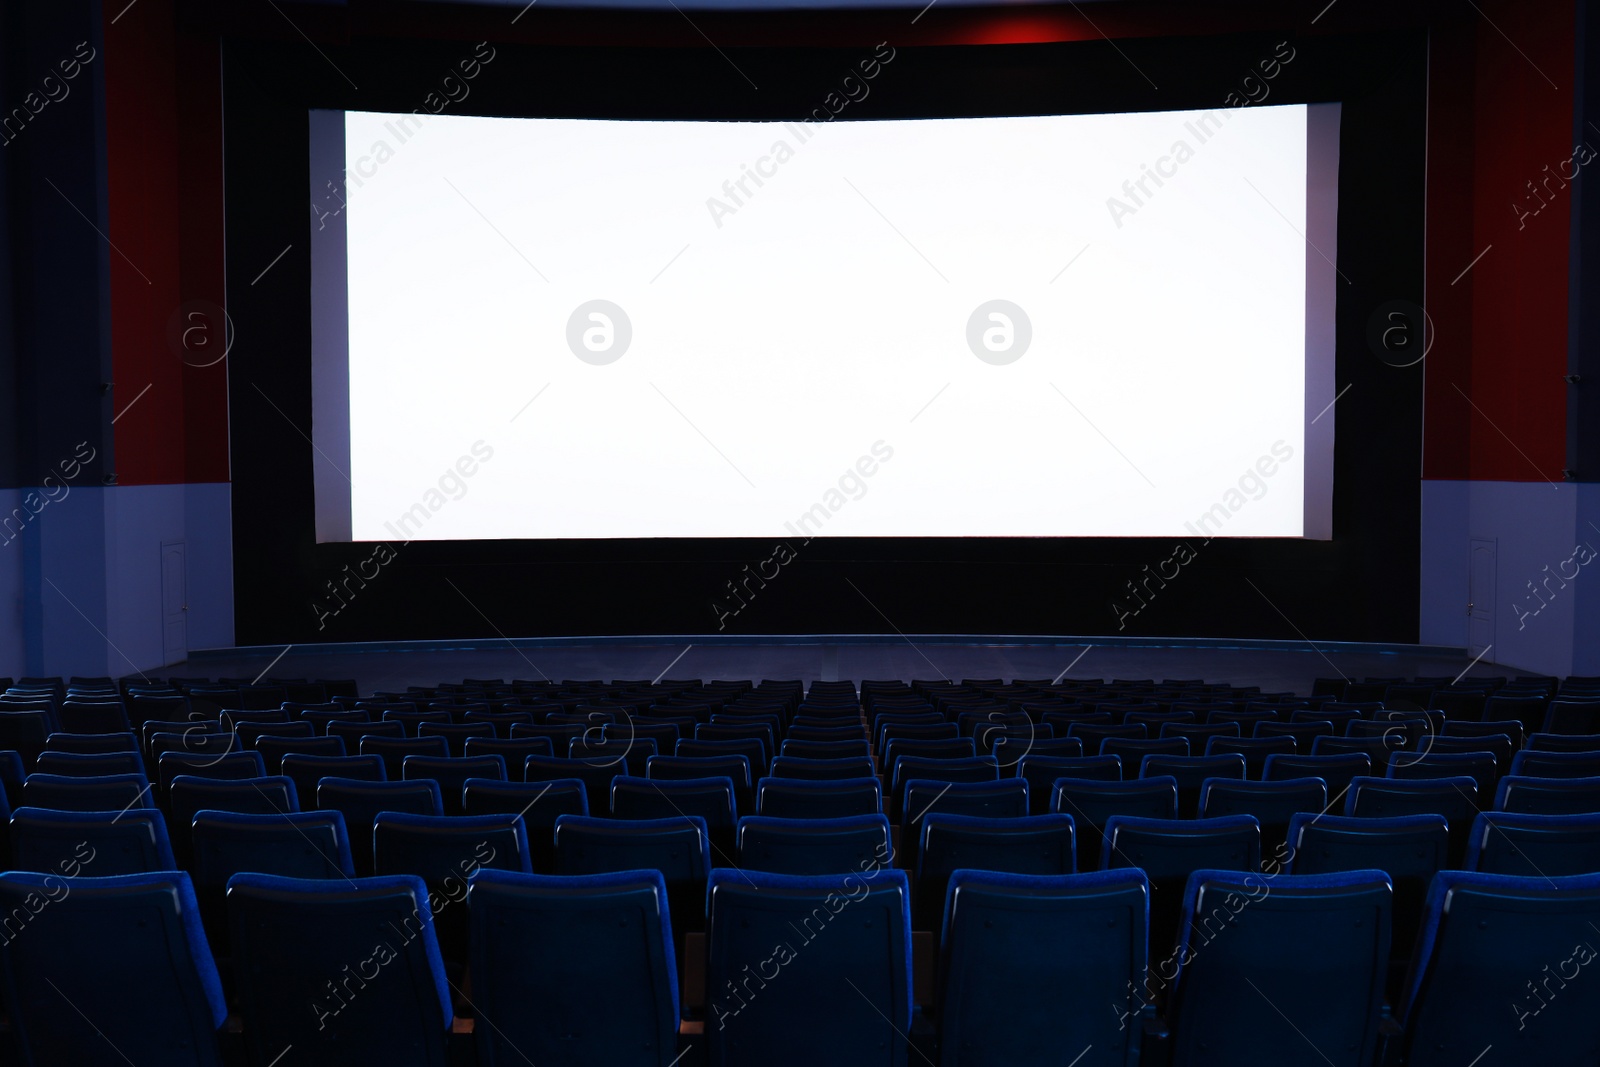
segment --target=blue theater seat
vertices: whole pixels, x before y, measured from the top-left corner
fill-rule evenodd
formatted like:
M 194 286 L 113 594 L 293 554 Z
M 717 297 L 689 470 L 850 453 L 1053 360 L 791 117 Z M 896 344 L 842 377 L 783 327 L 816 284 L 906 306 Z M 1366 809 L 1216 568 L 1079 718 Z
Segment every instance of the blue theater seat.
M 1600 873 L 1600 813 L 1564 815 L 1536 815 L 1485 811 L 1479 815 L 1473 826 L 1464 862 L 1466 870 L 1524 877 L 1557 877 Z
M 283 757 L 279 774 L 292 780 L 300 796 L 314 800 L 318 784 L 325 777 L 379 781 L 386 781 L 386 771 L 382 759 L 375 755 L 332 755 L 290 754 Z
M 666 885 L 659 871 L 639 870 L 569 876 L 543 876 L 484 870 L 471 877 L 469 898 L 472 927 L 473 997 L 479 1017 L 475 1036 L 480 1067 L 524 1067 L 527 1063 L 573 1067 L 669 1067 L 678 1061 L 678 997 L 676 967 Z
M 1320 778 L 1326 783 L 1327 807 L 1341 812 L 1352 780 L 1358 776 L 1373 776 L 1371 757 L 1364 753 L 1326 754 L 1316 755 L 1296 755 L 1276 754 L 1268 756 L 1263 766 L 1262 780 L 1271 782 L 1310 777 Z
M 1145 756 L 1139 764 L 1139 778 L 1170 776 L 1177 782 L 1179 817 L 1192 818 L 1199 816 L 1200 796 L 1202 787 L 1209 778 L 1245 780 L 1246 766 L 1244 757 L 1236 753 L 1208 756 L 1187 756 L 1153 755 Z
M 935 812 L 924 817 L 917 854 L 913 925 L 917 930 L 937 930 L 943 912 L 947 884 L 954 871 L 965 869 L 1032 875 L 1072 874 L 1076 868 L 1075 826 L 1070 815 L 1051 814 L 1006 818 L 992 818 Z
M 1124 781 L 1101 781 L 1072 778 L 1060 778 L 1054 783 L 1050 811 L 1069 815 L 1075 820 L 1079 870 L 1101 869 L 1101 845 L 1106 822 L 1113 815 L 1124 815 L 1162 819 L 1176 819 L 1178 815 L 1178 793 L 1176 780 L 1168 775 Z
M 1167 1014 L 1174 1064 L 1256 1065 L 1326 1063 L 1333 1067 L 1367 1067 L 1375 1061 L 1390 940 L 1391 889 L 1387 875 L 1377 870 L 1321 875 L 1280 875 L 1269 881 L 1261 875 L 1202 869 L 1192 875 L 1184 895 L 1182 922 L 1184 933 Z
M 1600 925 L 1600 874 L 1547 878 L 1443 870 L 1435 879 L 1427 897 L 1425 924 L 1398 1013 L 1403 1031 L 1398 1050 L 1408 1067 L 1453 1067 L 1485 1056 L 1508 1063 L 1561 1067 L 1590 1067 L 1600 1059 L 1600 1015 L 1583 984 L 1594 961 L 1594 929 Z
M 1148 886 L 1139 870 L 1050 875 L 1031 875 L 965 869 L 953 872 L 944 909 L 939 990 L 941 1067 L 1061 1067 L 1072 1062 L 1131 1067 L 1136 1063 L 1147 953 Z
M 22 784 L 22 804 L 31 807 L 84 812 L 107 811 L 114 812 L 134 807 L 156 807 L 153 790 L 143 774 L 120 774 L 89 777 L 29 774 Z
M 1358 777 L 1352 780 L 1344 815 L 1365 818 L 1382 818 L 1418 814 L 1439 814 L 1446 818 L 1450 831 L 1450 851 L 1447 866 L 1458 867 L 1464 854 L 1471 825 L 1477 814 L 1479 800 L 1476 781 L 1468 776 L 1413 779 Z
M 319 781 L 316 806 L 320 810 L 337 810 L 343 815 L 358 876 L 369 876 L 373 870 L 374 819 L 381 813 L 394 812 L 438 816 L 444 814 L 438 783 L 432 780 L 372 782 L 364 780 L 326 777 Z
M 801 780 L 840 780 L 874 776 L 877 772 L 872 760 L 864 757 L 833 759 L 815 759 L 793 756 L 779 756 L 773 760 L 767 777 Z M 685 755 L 681 742 L 679 755 Z M 753 766 L 752 773 L 759 773 Z
M 885 870 L 866 874 L 799 876 L 720 869 L 712 871 L 709 886 L 707 1061 L 710 1067 L 817 1067 L 906 1067 L 912 1011 L 908 882 L 902 870 Z
M 10 822 L 12 865 L 17 870 L 58 874 L 72 864 L 80 864 L 84 875 L 107 877 L 177 870 L 164 815 L 151 808 L 89 812 L 22 807 L 13 812 Z
M 302 736 L 298 737 L 262 737 L 257 739 L 254 748 L 260 754 L 268 769 L 275 773 L 280 773 L 283 760 L 291 755 L 343 756 L 347 754 L 344 740 L 336 736 Z
M 465 904 L 467 881 L 475 871 L 486 868 L 532 873 L 531 856 L 524 824 L 519 815 L 445 816 L 382 812 L 376 816 L 373 826 L 374 869 L 377 875 L 413 875 L 422 878 L 428 887 L 439 948 L 447 965 L 465 970 L 468 958 L 468 924 Z
M 257 778 L 266 776 L 265 764 L 261 755 L 253 751 L 239 751 L 218 755 L 168 751 L 159 756 L 157 762 L 159 786 L 162 796 L 166 796 L 173 779 L 181 775 L 219 779 Z
M 1450 841 L 1448 823 L 1443 815 L 1423 814 L 1391 817 L 1363 818 L 1307 814 L 1298 815 L 1291 821 L 1288 840 L 1293 852 L 1287 871 L 1307 875 L 1375 869 L 1388 873 L 1393 888 L 1390 993 L 1397 994 L 1421 924 L 1424 901 L 1433 876 L 1447 865 Z
M 1200 803 L 1200 817 L 1209 818 L 1244 814 L 1253 816 L 1261 827 L 1261 851 L 1263 856 L 1274 857 L 1284 853 L 1290 820 L 1296 814 L 1304 812 L 1323 813 L 1328 807 L 1327 787 L 1322 779 L 1313 777 L 1273 781 L 1214 779 L 1202 784 Z
M 565 875 L 592 875 L 645 869 L 658 871 L 665 880 L 676 936 L 704 929 L 706 880 L 713 865 L 709 834 L 701 817 L 678 817 L 656 820 L 621 820 L 564 815 L 555 821 L 554 873 Z
M 238 874 L 228 883 L 227 900 L 236 986 L 245 1039 L 254 1063 L 268 1066 L 290 1046 L 296 1063 L 314 1067 L 347 1067 L 353 1062 L 430 1067 L 447 1067 L 446 1040 L 452 1017 L 450 993 L 434 932 L 427 887 L 419 877 L 399 876 L 346 880 L 302 880 L 258 874 Z
M 1506 776 L 1498 785 L 1495 802 L 1495 810 L 1533 814 L 1576 814 L 1600 811 L 1600 777 L 1559 779 Z
M 1119 756 L 1063 756 L 1043 755 L 1030 752 L 1018 761 L 1013 775 L 1029 783 L 1030 814 L 1048 814 L 1055 779 L 1065 777 L 1117 781 L 1123 778 L 1123 765 Z
M 81 753 L 141 752 L 137 736 L 130 731 L 89 734 L 52 733 L 48 738 L 46 752 Z
M 40 754 L 35 763 L 35 772 L 67 776 L 96 776 L 133 773 L 145 774 L 146 770 L 142 757 L 135 751 L 121 751 L 102 753 L 73 753 L 53 751 L 45 751 Z
M 1579 778 L 1600 776 L 1600 752 L 1569 752 L 1525 750 L 1516 754 L 1511 761 L 1510 774 L 1519 776 L 1547 778 Z M 48 754 L 41 756 L 41 770 L 45 769 L 42 765 Z
M 508 771 L 515 773 L 517 768 L 521 768 L 527 756 L 536 755 L 552 757 L 554 753 L 550 740 L 546 738 L 528 738 L 504 739 L 497 736 L 492 738 L 482 737 L 471 737 L 466 740 L 463 750 L 466 756 L 490 755 L 499 754 L 506 760 Z
M 1178 923 L 1190 874 L 1202 869 L 1254 872 L 1260 870 L 1261 836 L 1258 822 L 1249 814 L 1197 819 L 1156 819 L 1118 815 L 1106 820 L 1101 857 L 1103 870 L 1137 868 L 1143 871 L 1151 886 L 1150 940 L 1152 959 L 1165 959 L 1178 943 L 1182 932 Z
M 1005 778 L 988 781 L 948 782 L 914 779 L 905 783 L 903 806 L 900 819 L 902 860 L 910 870 L 915 868 L 922 820 L 931 813 L 948 813 L 990 818 L 1020 818 L 1029 815 L 1028 783 L 1020 778 Z
M 749 870 L 798 875 L 841 874 L 891 866 L 893 858 L 889 822 L 885 816 L 868 814 L 837 818 L 806 819 L 748 815 L 738 821 L 735 840 L 737 866 Z
M 566 758 L 531 755 L 523 759 L 523 781 L 536 782 L 575 779 L 582 780 L 586 786 L 590 811 L 608 811 L 610 804 L 610 787 L 613 779 L 623 772 L 619 766 Z
M 1498 775 L 1497 763 L 1493 754 L 1487 752 L 1421 753 L 1399 752 L 1391 756 L 1387 776 L 1394 779 L 1445 779 L 1457 777 L 1471 777 L 1476 784 L 1476 796 L 1486 799 L 1493 796 Z
M 714 835 L 725 830 L 730 838 L 737 819 L 733 780 L 725 777 L 673 780 L 663 780 L 618 776 L 611 783 L 610 809 L 613 816 L 622 819 L 660 819 L 673 817 L 700 816 Z
M 998 761 L 992 756 L 949 759 L 931 759 L 905 755 L 897 761 L 890 774 L 891 812 L 904 811 L 904 799 L 906 783 L 914 779 L 940 783 L 959 783 L 992 782 L 1000 778 Z
M 1296 755 L 1299 750 L 1297 741 L 1290 737 L 1214 737 L 1207 742 L 1205 755 L 1239 754 L 1245 758 L 1248 780 L 1261 780 L 1265 761 L 1272 754 Z
M 411 736 L 397 738 L 376 736 L 368 734 L 360 739 L 360 755 L 375 754 L 384 760 L 387 779 L 391 781 L 403 781 L 403 764 L 405 759 L 411 756 L 426 756 L 443 758 L 448 756 L 448 744 L 444 738 L 436 736 L 426 738 Z
M 403 758 L 401 780 L 420 780 L 431 779 L 438 782 L 446 816 L 463 814 L 463 788 L 466 781 L 472 779 L 508 780 L 507 768 L 503 757 L 496 755 L 468 757 L 446 757 L 413 755 Z
M 205 924 L 219 958 L 230 953 L 230 943 L 225 902 L 227 886 L 234 875 L 246 872 L 294 878 L 347 880 L 356 876 L 343 815 L 336 810 L 261 814 L 204 810 L 193 817 L 191 873 Z
M 757 784 L 755 806 L 757 815 L 799 818 L 829 818 L 883 813 L 881 779 L 870 775 L 865 777 L 841 779 L 809 779 L 770 777 L 760 779 Z
M 68 887 L 60 874 L 0 873 L 0 914 L 8 917 L 0 951 L 5 1000 L 25 1063 L 31 1067 L 52 1065 L 159 1064 L 163 1067 L 220 1067 L 218 1035 L 228 1013 L 221 985 L 200 918 L 189 876 L 179 870 L 114 877 L 74 877 Z M 24 925 L 14 927 L 18 914 L 28 916 Z

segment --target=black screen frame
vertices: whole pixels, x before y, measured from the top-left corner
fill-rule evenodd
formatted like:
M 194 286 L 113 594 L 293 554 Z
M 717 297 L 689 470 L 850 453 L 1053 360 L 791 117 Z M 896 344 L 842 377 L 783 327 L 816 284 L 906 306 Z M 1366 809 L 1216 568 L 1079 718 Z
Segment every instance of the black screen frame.
M 1271 83 L 1270 103 L 1341 102 L 1336 376 L 1342 395 L 1334 461 L 1333 540 L 1225 539 L 1190 544 L 1196 556 L 1171 579 L 1175 538 L 821 538 L 793 546 L 794 561 L 775 565 L 775 539 L 418 541 L 401 547 L 315 542 L 311 408 L 308 112 L 312 109 L 411 111 L 475 48 L 474 42 L 360 38 L 318 54 L 300 43 L 226 40 L 224 51 L 228 308 L 237 336 L 230 358 L 236 641 L 251 644 L 609 634 L 959 633 L 1292 638 L 1415 642 L 1418 624 L 1422 367 L 1390 367 L 1368 349 L 1369 318 L 1393 300 L 1422 304 L 1427 37 L 1408 31 L 1300 39 L 1276 33 L 1043 44 L 902 48 L 849 119 L 1215 109 L 1286 39 L 1296 56 Z M 711 49 L 548 47 L 491 43 L 495 54 L 452 113 L 606 118 L 789 119 L 805 116 L 871 48 L 763 48 Z M 288 244 L 290 249 L 258 285 L 249 280 Z M 761 84 L 750 92 L 730 65 Z

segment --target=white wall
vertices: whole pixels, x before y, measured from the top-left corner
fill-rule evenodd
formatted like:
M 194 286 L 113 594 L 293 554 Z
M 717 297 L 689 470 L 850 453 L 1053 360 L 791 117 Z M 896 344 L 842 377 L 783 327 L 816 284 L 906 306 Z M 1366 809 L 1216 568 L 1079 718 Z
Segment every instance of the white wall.
M 1475 538 L 1496 542 L 1496 596 L 1493 629 L 1494 647 L 1484 659 L 1514 669 L 1559 675 L 1596 672 L 1600 661 L 1600 557 L 1587 565 L 1567 563 L 1581 543 L 1600 551 L 1600 522 L 1600 486 L 1541 482 L 1425 481 L 1422 485 L 1420 640 L 1424 643 L 1465 646 L 1467 642 L 1466 606 L 1469 599 L 1469 543 Z M 1563 580 L 1557 572 L 1574 573 L 1578 577 Z
M 223 484 L 106 487 L 82 486 L 47 504 L 29 520 L 22 536 L 0 547 L 0 676 L 85 674 L 118 676 L 162 668 L 161 544 L 169 540 L 186 543 L 189 648 L 228 646 L 233 643 L 233 620 L 230 486 Z M 0 490 L 0 517 L 19 506 L 29 490 Z

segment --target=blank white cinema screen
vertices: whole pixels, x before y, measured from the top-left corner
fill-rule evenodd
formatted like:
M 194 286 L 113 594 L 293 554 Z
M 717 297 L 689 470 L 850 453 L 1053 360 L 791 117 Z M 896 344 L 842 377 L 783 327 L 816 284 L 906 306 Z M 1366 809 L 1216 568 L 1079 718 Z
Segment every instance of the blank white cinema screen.
M 315 478 L 319 541 L 525 538 L 1331 536 L 1338 104 L 1170 112 L 837 122 L 626 121 L 313 111 L 311 115 Z

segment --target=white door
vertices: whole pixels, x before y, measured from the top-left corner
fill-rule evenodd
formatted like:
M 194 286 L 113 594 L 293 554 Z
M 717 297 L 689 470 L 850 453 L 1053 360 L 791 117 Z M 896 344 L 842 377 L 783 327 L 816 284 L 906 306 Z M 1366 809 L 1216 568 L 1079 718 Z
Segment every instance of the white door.
M 186 660 L 188 650 L 187 627 L 187 592 L 185 542 L 173 541 L 161 543 L 162 619 L 164 666 L 178 663 Z
M 1496 558 L 1497 544 L 1496 540 L 1472 539 L 1470 545 L 1468 624 L 1468 655 L 1474 658 L 1484 654 L 1494 640 L 1496 589 Z M 1487 656 L 1487 662 L 1494 662 L 1493 656 Z

